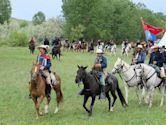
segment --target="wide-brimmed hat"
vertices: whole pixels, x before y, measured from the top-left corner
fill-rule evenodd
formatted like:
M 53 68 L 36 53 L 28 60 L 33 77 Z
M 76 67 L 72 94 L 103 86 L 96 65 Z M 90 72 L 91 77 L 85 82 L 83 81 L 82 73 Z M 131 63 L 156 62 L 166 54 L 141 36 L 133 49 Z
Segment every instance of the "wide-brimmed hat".
M 138 48 L 143 49 L 143 46 L 141 45 L 139 45 L 135 48 Z
M 102 49 L 97 49 L 96 52 L 98 54 L 103 54 L 104 53 Z
M 49 46 L 47 45 L 41 45 L 37 48 L 39 49 L 41 48 L 44 49 L 47 53 L 49 49 Z
M 159 45 L 155 44 L 155 45 L 150 48 L 153 49 L 159 48 Z

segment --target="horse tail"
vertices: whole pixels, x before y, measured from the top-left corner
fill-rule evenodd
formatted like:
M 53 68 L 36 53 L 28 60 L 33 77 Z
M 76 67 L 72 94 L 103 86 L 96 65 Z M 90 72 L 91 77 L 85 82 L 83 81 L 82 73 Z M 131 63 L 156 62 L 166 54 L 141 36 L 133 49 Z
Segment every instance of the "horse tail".
M 125 107 L 127 106 L 127 104 L 121 91 L 118 85 L 117 87 L 117 92 L 121 102 L 122 106 Z

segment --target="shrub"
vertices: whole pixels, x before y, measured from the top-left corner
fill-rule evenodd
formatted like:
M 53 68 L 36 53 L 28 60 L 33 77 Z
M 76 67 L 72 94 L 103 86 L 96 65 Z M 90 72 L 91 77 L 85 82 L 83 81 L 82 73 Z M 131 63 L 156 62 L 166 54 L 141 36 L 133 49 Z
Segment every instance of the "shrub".
M 10 46 L 27 46 L 28 38 L 26 34 L 21 32 L 12 32 L 9 37 L 9 42 L 10 40 L 9 44 L 10 42 Z

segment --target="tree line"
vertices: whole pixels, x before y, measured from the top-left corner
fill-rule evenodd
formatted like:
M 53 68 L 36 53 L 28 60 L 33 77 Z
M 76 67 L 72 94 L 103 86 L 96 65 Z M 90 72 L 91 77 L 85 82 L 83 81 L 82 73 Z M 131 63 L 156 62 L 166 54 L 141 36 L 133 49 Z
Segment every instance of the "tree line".
M 76 40 L 82 38 L 86 39 L 87 40 L 95 40 L 99 39 L 106 40 L 110 40 L 121 41 L 127 39 L 131 41 L 141 40 L 145 40 L 145 37 L 141 21 L 141 17 L 142 17 L 144 21 L 152 25 L 166 29 L 166 16 L 165 14 L 160 12 L 156 13 L 148 9 L 144 4 L 140 3 L 136 4 L 134 3 L 130 0 L 63 0 L 63 7 L 62 5 L 63 13 L 65 18 L 64 31 L 64 36 L 69 38 L 71 40 Z
M 12 18 L 11 17 L 12 8 L 9 0 L 0 0 L 0 46 L 27 46 L 27 45 L 29 38 L 34 37 L 37 41 L 38 42 L 43 42 L 44 37 L 45 38 L 52 39 L 56 37 L 61 37 L 63 33 L 62 28 L 64 23 L 63 18 L 59 17 L 48 19 L 46 21 L 46 17 L 44 13 L 40 11 L 33 15 L 35 16 L 32 17 L 32 21 L 21 20 Z

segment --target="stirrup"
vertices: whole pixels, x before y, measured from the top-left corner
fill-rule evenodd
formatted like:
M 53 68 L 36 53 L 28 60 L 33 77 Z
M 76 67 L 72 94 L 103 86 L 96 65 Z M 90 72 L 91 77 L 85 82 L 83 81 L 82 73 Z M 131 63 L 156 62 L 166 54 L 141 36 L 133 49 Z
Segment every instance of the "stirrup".
M 100 92 L 99 99 L 105 99 L 106 97 L 104 92 L 102 92 L 101 94 Z

